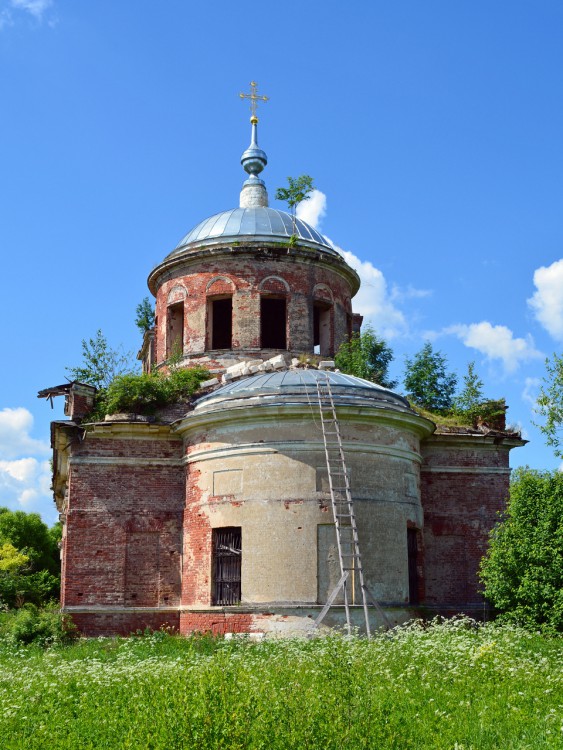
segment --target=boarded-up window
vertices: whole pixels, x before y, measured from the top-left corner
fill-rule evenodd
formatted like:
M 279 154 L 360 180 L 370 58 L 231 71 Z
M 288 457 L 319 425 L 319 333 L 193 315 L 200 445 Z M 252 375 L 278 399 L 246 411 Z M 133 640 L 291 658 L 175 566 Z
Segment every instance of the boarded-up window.
M 179 302 L 168 307 L 167 314 L 167 328 L 166 351 L 166 356 L 169 357 L 176 353 L 183 354 L 184 337 L 183 335 L 184 327 L 184 302 Z
M 261 297 L 261 348 L 287 349 L 286 322 L 286 298 Z
M 226 527 L 213 530 L 213 583 L 212 600 L 214 605 L 235 605 L 241 602 L 241 560 L 242 554 L 241 541 L 241 527 Z
M 211 349 L 232 349 L 232 296 L 209 299 L 208 308 L 209 340 Z
M 407 535 L 408 567 L 409 589 L 409 604 L 419 604 L 418 587 L 417 556 L 418 549 L 417 538 L 417 530 L 413 528 L 407 528 Z

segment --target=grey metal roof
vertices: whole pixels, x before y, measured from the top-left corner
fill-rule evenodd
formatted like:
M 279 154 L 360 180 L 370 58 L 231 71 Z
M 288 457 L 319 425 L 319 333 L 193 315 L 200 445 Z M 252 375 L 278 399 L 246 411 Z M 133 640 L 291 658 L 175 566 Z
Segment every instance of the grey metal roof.
M 389 405 L 410 410 L 410 405 L 405 398 L 375 383 L 353 376 L 337 372 L 312 369 L 296 369 L 257 374 L 229 383 L 198 399 L 194 405 L 196 409 L 213 405 L 223 401 L 262 397 L 267 398 L 273 396 L 311 398 L 317 394 L 317 380 L 324 382 L 328 374 L 335 402 L 352 403 L 356 400 L 367 400 L 385 402 Z
M 250 237 L 254 240 L 285 242 L 294 234 L 292 217 L 289 213 L 268 207 L 259 207 L 255 208 L 237 208 L 219 213 L 202 221 L 183 238 L 169 256 L 171 257 L 187 248 L 205 244 L 240 241 L 242 237 Z M 324 236 L 304 221 L 296 218 L 295 233 L 302 244 L 318 246 L 334 255 L 339 255 L 330 245 Z

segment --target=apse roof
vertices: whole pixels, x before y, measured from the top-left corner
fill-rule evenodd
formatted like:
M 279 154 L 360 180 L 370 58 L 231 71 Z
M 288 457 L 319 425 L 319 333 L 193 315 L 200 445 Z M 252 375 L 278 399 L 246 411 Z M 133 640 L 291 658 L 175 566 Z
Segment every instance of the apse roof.
M 317 394 L 317 382 L 329 380 L 335 403 L 344 401 L 348 403 L 358 400 L 369 400 L 392 406 L 410 410 L 410 406 L 407 399 L 382 386 L 367 380 L 338 372 L 312 369 L 279 370 L 272 373 L 262 373 L 231 382 L 198 399 L 194 405 L 196 410 L 226 401 L 264 397 L 305 397 L 312 400 Z

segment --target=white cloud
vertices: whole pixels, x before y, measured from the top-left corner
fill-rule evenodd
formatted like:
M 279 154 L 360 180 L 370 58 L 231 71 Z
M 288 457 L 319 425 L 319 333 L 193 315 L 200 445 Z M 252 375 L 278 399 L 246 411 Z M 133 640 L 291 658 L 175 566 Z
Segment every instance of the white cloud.
M 538 394 L 538 390 L 540 386 L 542 381 L 540 378 L 532 377 L 525 377 L 525 383 L 524 388 L 521 395 L 523 401 L 528 402 L 534 409 L 536 406 L 537 398 Z
M 14 25 L 17 15 L 14 11 L 20 11 L 31 16 L 39 23 L 43 21 L 43 17 L 46 11 L 53 7 L 53 0 L 7 0 L 8 5 L 0 10 L 0 30 L 6 27 Z M 54 25 L 54 21 L 48 25 Z
M 0 410 L 0 456 L 7 459 L 20 457 L 27 454 L 45 456 L 49 454 L 49 446 L 46 442 L 32 438 L 29 434 L 33 426 L 33 416 L 28 410 L 22 407 L 6 408 Z
M 354 311 L 359 313 L 370 322 L 378 334 L 390 339 L 407 334 L 408 326 L 405 316 L 394 304 L 383 273 L 368 261 L 362 261 L 353 254 L 334 246 L 342 255 L 347 263 L 357 272 L 361 280 L 360 290 L 353 300 Z
M 326 195 L 321 191 L 314 189 L 311 193 L 309 199 L 303 201 L 297 205 L 296 213 L 296 217 L 310 224 L 314 229 L 319 229 L 320 224 L 326 213 Z
M 37 19 L 41 20 L 44 13 L 47 9 L 51 7 L 53 3 L 52 0 L 10 0 L 13 7 L 17 9 L 27 11 Z
M 466 346 L 477 350 L 491 360 L 500 360 L 507 372 L 514 372 L 521 363 L 544 356 L 535 347 L 533 340 L 530 335 L 525 338 L 515 338 L 511 330 L 505 326 L 499 325 L 493 326 L 488 320 L 477 323 L 466 325 L 459 324 L 451 326 L 443 330 L 442 333 L 456 335 Z
M 13 25 L 12 17 L 10 11 L 6 9 L 0 10 L 0 29 L 1 31 L 4 27 Z
M 56 513 L 50 488 L 51 482 L 51 469 L 48 459 L 50 449 L 47 442 L 30 437 L 33 424 L 33 415 L 23 407 L 0 409 L 0 505 L 12 509 L 39 512 L 49 522 L 56 520 Z
M 409 284 L 407 287 L 399 287 L 398 285 L 394 284 L 392 288 L 390 297 L 394 301 L 402 302 L 411 299 L 419 299 L 431 296 L 433 292 L 432 290 L 418 289 Z
M 538 321 L 555 340 L 563 342 L 563 258 L 548 266 L 536 269 L 533 279 L 537 290 L 528 301 Z
M 353 301 L 354 311 L 362 315 L 374 328 L 378 334 L 390 339 L 407 333 L 408 327 L 404 314 L 394 303 L 409 299 L 425 297 L 432 293 L 427 290 L 419 290 L 411 286 L 401 288 L 394 284 L 390 291 L 387 282 L 382 272 L 369 261 L 362 261 L 352 253 L 344 250 L 326 237 L 328 243 L 343 256 L 347 263 L 359 274 L 361 281 L 360 289 Z M 298 217 L 317 229 L 326 214 L 327 199 L 324 193 L 316 189 L 312 191 L 310 199 L 299 204 L 296 213 Z
M 39 511 L 43 512 L 47 507 L 54 513 L 54 506 L 50 489 L 51 479 L 51 471 L 49 461 L 45 460 L 41 461 L 35 458 L 25 458 L 12 461 L 0 460 L 0 505 L 14 510 Z

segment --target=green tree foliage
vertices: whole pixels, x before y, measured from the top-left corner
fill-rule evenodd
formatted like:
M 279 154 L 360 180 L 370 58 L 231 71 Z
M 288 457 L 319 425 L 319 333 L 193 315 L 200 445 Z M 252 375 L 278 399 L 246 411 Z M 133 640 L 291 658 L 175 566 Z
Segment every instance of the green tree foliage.
M 60 524 L 50 529 L 43 522 L 38 514 L 0 508 L 0 601 L 10 607 L 21 606 L 25 601 L 40 605 L 58 595 L 60 583 L 60 562 L 58 544 L 60 537 Z
M 485 587 L 485 596 L 500 613 L 500 620 L 517 623 L 532 629 L 541 629 L 547 632 L 563 632 L 563 473 L 558 471 L 538 471 L 527 468 L 520 468 L 515 471 L 511 483 L 510 500 L 503 520 L 493 531 L 489 550 L 481 565 L 481 579 Z
M 111 348 L 102 330 L 98 329 L 94 338 L 82 339 L 82 362 L 79 366 L 65 368 L 71 375 L 74 380 L 90 384 L 100 389 L 107 388 L 115 377 L 133 372 L 134 367 L 131 352 L 125 352 L 121 346 L 116 349 Z
M 155 315 L 154 308 L 147 296 L 136 306 L 136 313 L 135 324 L 143 335 L 154 327 L 155 319 Z
M 291 213 L 293 225 L 293 235 L 291 239 L 295 241 L 296 229 L 296 208 L 301 202 L 310 198 L 310 194 L 314 189 L 313 178 L 308 175 L 302 175 L 297 178 L 288 177 L 288 187 L 284 188 L 278 188 L 276 191 L 276 199 L 287 203 Z
M 21 572 L 26 566 L 29 561 L 29 557 L 26 555 L 20 552 L 9 542 L 5 542 L 0 545 L 0 574 L 5 573 L 12 574 Z
M 295 214 L 296 207 L 301 202 L 310 198 L 310 194 L 314 189 L 313 178 L 308 175 L 302 175 L 297 178 L 288 177 L 288 187 L 284 188 L 278 188 L 276 191 L 276 199 L 282 201 L 286 202 L 292 214 Z
M 457 379 L 456 374 L 447 372 L 447 359 L 438 351 L 434 351 L 431 343 L 427 342 L 419 352 L 415 354 L 413 358 L 406 358 L 404 383 L 407 390 L 408 397 L 416 404 L 430 411 L 438 413 L 445 413 L 452 408 Z
M 390 364 L 393 359 L 393 354 L 392 350 L 385 341 L 377 336 L 371 327 L 366 326 L 361 334 L 353 334 L 349 340 L 341 345 L 335 357 L 335 366 L 343 372 L 375 382 L 384 387 L 392 389 L 397 386 L 397 381 L 389 378 L 388 372 Z
M 467 373 L 463 377 L 463 387 L 461 391 L 455 398 L 453 402 L 453 410 L 457 413 L 470 415 L 472 416 L 477 413 L 479 405 L 484 402 L 483 388 L 484 384 L 477 374 L 475 368 L 475 362 L 473 361 L 468 363 Z
M 556 456 L 563 458 L 562 440 L 563 412 L 563 357 L 554 353 L 552 360 L 546 359 L 546 373 L 536 405 L 536 412 L 545 418 L 545 423 L 538 426 L 546 438 L 547 444 L 552 447 Z

